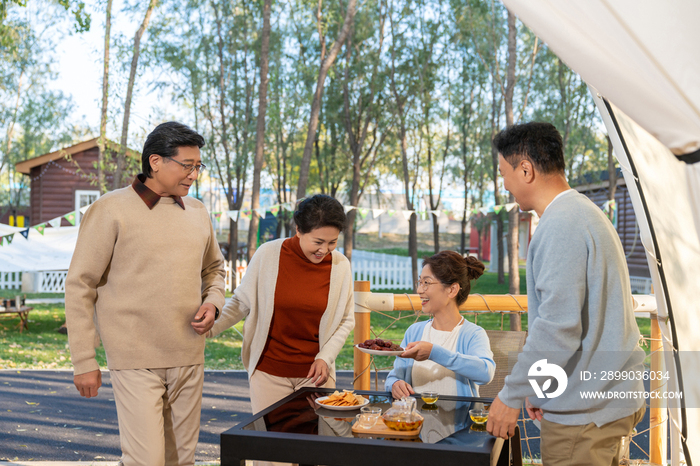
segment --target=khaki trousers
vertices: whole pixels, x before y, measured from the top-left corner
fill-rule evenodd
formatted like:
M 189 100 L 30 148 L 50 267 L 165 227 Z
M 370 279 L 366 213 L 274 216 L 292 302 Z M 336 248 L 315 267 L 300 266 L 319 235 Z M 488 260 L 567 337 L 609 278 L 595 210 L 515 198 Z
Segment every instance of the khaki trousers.
M 196 447 L 199 435 L 203 381 L 203 364 L 191 366 L 156 369 L 110 370 L 110 375 L 116 403 L 122 453 L 120 464 L 126 466 L 194 466 Z
M 251 406 L 252 412 L 256 413 L 266 408 L 287 396 L 304 387 L 315 387 L 310 378 L 290 378 L 274 376 L 256 369 L 249 379 Z M 335 388 L 335 381 L 330 376 L 325 384 L 320 388 Z
M 541 424 L 541 450 L 543 466 L 618 466 L 618 461 L 621 437 L 629 435 L 634 427 L 643 417 L 647 407 L 643 406 L 636 413 L 621 419 L 609 423 L 599 427 L 594 423 L 570 426 L 555 423 L 542 419 Z

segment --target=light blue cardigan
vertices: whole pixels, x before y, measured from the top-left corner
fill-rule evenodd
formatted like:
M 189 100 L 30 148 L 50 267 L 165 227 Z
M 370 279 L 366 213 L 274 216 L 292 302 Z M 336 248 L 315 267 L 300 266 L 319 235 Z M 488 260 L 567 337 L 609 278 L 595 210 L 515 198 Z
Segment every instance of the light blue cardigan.
M 429 359 L 454 372 L 457 380 L 457 391 L 459 396 L 478 396 L 478 389 L 477 384 L 482 385 L 489 383 L 493 378 L 495 370 L 495 364 L 488 337 L 484 329 L 470 322 L 465 320 L 460 329 L 455 353 L 434 344 Z M 394 367 L 387 377 L 384 390 L 391 391 L 393 384 L 399 380 L 403 380 L 412 385 L 412 368 L 414 359 L 396 357 Z M 405 348 L 408 343 L 421 340 L 425 328 L 432 320 L 418 322 L 410 326 L 406 332 L 401 346 Z

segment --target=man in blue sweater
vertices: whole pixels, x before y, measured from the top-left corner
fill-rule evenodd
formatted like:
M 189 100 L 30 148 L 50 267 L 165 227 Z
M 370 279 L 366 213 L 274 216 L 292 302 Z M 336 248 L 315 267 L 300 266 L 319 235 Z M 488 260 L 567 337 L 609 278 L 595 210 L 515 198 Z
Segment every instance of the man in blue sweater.
M 513 194 L 523 211 L 535 211 L 541 219 L 529 246 L 527 260 L 527 281 L 529 318 L 527 342 L 504 386 L 491 406 L 487 430 L 502 439 L 512 436 L 524 401 L 529 417 L 541 421 L 541 452 L 544 465 L 617 465 L 621 437 L 629 434 L 645 413 L 643 350 L 638 346 L 639 332 L 634 316 L 629 277 L 623 249 L 615 229 L 599 208 L 583 195 L 570 188 L 566 180 L 562 138 L 552 124 L 534 122 L 510 127 L 495 136 L 493 143 L 499 152 L 499 168 L 506 189 Z

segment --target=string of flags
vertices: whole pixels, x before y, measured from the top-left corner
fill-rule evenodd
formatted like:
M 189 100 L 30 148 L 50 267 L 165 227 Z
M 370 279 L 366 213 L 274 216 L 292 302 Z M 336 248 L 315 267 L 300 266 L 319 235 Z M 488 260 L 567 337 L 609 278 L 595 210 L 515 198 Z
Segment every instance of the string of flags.
M 21 235 L 26 239 L 28 238 L 29 230 L 29 228 L 25 229 L 18 232 L 9 234 L 2 236 L 0 236 L 0 247 L 2 246 L 11 244 L 13 240 L 16 233 L 22 234 Z
M 519 206 L 517 203 L 507 203 L 507 204 L 490 207 L 485 207 L 474 209 L 470 212 L 460 209 L 425 210 L 421 211 L 417 210 L 398 210 L 360 207 L 349 205 L 343 205 L 346 214 L 355 209 L 360 217 L 364 219 L 371 213 L 374 220 L 385 214 L 391 217 L 398 214 L 402 215 L 405 220 L 409 220 L 414 213 L 423 220 L 428 220 L 432 214 L 439 219 L 443 214 L 448 216 L 453 215 L 461 215 L 470 213 L 470 216 L 481 214 L 486 215 L 492 212 L 498 214 L 504 210 L 508 212 Z M 280 212 L 285 211 L 293 212 L 295 204 L 291 202 L 255 209 L 249 209 L 231 210 L 224 212 L 212 212 L 212 215 L 219 221 L 224 213 L 233 221 L 237 221 L 241 219 L 251 219 L 254 210 L 260 218 L 264 218 L 268 212 L 277 217 Z
M 504 210 L 508 212 L 517 207 L 518 203 L 508 203 L 508 204 L 489 207 L 475 208 L 470 212 L 460 209 L 426 210 L 422 211 L 412 210 L 401 210 L 359 207 L 348 205 L 343 206 L 346 213 L 355 210 L 363 220 L 371 213 L 374 220 L 385 214 L 390 217 L 401 215 L 407 222 L 414 213 L 422 220 L 428 220 L 432 214 L 438 218 L 442 215 L 466 215 L 475 216 L 481 214 L 486 215 L 492 212 L 498 214 Z M 46 222 L 12 233 L 0 237 L 0 247 L 11 244 L 17 232 L 27 240 L 30 230 L 33 229 L 43 236 L 47 227 L 59 229 L 64 219 L 72 226 L 76 225 L 78 213 L 84 213 L 89 206 L 85 206 L 80 209 L 52 219 Z M 217 221 L 221 220 L 224 214 L 234 221 L 242 219 L 251 219 L 253 210 L 263 219 L 268 212 L 277 217 L 281 211 L 293 212 L 295 208 L 295 203 L 288 202 L 255 209 L 246 209 L 212 212 L 211 214 Z M 614 202 L 608 208 L 614 208 Z
M 85 206 L 80 209 L 52 219 L 46 222 L 29 227 L 23 230 L 5 235 L 0 237 L 0 247 L 2 246 L 11 244 L 14 238 L 15 234 L 19 233 L 21 235 L 26 239 L 28 238 L 30 230 L 33 229 L 43 236 L 47 225 L 56 229 L 60 228 L 63 219 L 67 220 L 72 226 L 75 226 L 78 212 L 84 213 L 89 206 Z

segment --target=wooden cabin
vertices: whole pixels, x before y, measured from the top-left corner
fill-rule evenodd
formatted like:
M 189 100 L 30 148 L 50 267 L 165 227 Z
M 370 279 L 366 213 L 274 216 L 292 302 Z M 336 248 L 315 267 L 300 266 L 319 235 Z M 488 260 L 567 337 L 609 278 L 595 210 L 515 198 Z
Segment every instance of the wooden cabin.
M 617 211 L 613 223 L 617 231 L 624 249 L 631 278 L 651 279 L 645 252 L 636 218 L 627 186 L 620 170 L 618 168 L 616 181 L 615 202 Z M 594 203 L 603 209 L 608 200 L 609 186 L 607 170 L 596 174 L 595 179 L 591 175 L 585 178 L 583 183 L 573 187 L 578 191 L 590 198 Z
M 30 225 L 36 225 L 77 210 L 95 201 L 100 195 L 97 185 L 98 137 L 53 152 L 32 158 L 16 164 L 16 170 L 30 177 Z M 123 186 L 130 184 L 134 176 L 141 171 L 140 153 L 127 149 L 127 161 Z M 119 145 L 108 140 L 106 152 L 108 165 L 113 160 Z M 111 191 L 113 177 L 109 168 L 105 172 L 106 189 Z M 61 226 L 70 226 L 69 222 L 63 218 Z

